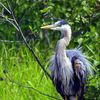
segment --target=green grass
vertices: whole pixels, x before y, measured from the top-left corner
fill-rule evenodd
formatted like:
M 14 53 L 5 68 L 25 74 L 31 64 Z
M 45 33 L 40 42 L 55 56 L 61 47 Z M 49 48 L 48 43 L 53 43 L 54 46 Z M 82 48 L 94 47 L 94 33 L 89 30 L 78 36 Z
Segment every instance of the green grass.
M 2 43 L 0 45 L 0 77 L 4 79 L 0 81 L 0 100 L 55 100 L 47 96 L 45 96 L 37 92 L 36 90 L 24 87 L 23 85 L 34 88 L 42 92 L 43 93 L 60 98 L 61 98 L 57 92 L 56 91 L 50 79 L 49 79 L 45 76 L 43 71 L 42 71 L 40 67 L 37 63 L 32 55 L 29 51 L 25 46 L 20 44 L 19 47 L 15 46 L 15 44 L 10 45 Z M 45 61 L 43 64 L 45 63 L 46 67 L 47 66 Z M 42 62 L 42 58 L 40 58 L 41 60 Z M 18 84 L 22 84 L 22 86 L 20 85 Z M 14 82 L 10 81 L 13 80 Z M 17 85 L 16 83 L 17 81 Z

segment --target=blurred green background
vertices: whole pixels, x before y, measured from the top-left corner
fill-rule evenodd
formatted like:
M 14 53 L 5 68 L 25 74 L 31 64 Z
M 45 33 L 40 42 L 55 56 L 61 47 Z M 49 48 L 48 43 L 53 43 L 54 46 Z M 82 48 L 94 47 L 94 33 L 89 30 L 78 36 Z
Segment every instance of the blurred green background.
M 56 43 L 59 38 L 59 32 L 41 30 L 40 27 L 47 24 L 50 24 L 58 20 L 63 19 L 65 20 L 71 25 L 73 33 L 72 39 L 70 44 L 67 48 L 67 49 L 71 49 L 81 45 L 84 53 L 88 58 L 92 64 L 92 65 L 94 69 L 94 76 L 88 78 L 87 86 L 87 90 L 85 96 L 86 100 L 100 100 L 100 44 L 99 46 L 100 41 L 99 37 L 100 29 L 100 1 L 98 0 L 9 0 L 13 11 L 16 18 L 25 36 L 28 43 L 33 49 L 41 62 L 45 67 L 49 73 L 49 61 L 52 54 L 54 54 Z M 0 100 L 55 100 L 52 98 L 44 95 L 40 93 L 33 89 L 27 88 L 30 87 L 35 88 L 43 93 L 56 97 L 61 99 L 61 97 L 56 91 L 50 79 L 46 77 L 43 71 L 37 63 L 33 56 L 24 43 L 22 38 L 19 32 L 9 23 L 5 20 L 5 18 L 12 18 L 11 16 L 1 4 L 0 6 L 0 96 Z M 7 1 L 5 0 L 0 0 L 0 1 L 4 6 L 8 8 Z M 3 15 L 6 17 L 4 18 L 1 17 Z M 27 86 L 29 87 L 24 87 Z

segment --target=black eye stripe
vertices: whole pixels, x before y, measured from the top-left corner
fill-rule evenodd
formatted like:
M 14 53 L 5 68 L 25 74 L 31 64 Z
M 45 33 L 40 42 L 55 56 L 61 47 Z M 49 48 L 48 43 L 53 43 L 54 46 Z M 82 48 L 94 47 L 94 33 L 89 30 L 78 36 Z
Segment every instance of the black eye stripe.
M 64 25 L 68 23 L 64 20 L 61 20 L 59 24 L 62 25 Z

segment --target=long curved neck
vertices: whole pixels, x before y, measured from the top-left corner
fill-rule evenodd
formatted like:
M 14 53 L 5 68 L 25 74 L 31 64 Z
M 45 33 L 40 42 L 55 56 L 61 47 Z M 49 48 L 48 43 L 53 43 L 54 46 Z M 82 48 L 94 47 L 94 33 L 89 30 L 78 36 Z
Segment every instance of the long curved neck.
M 56 49 L 56 53 L 59 52 L 63 52 L 66 48 L 66 46 L 68 46 L 70 42 L 71 38 L 71 29 L 62 31 L 61 32 L 62 35 L 61 38 L 57 43 Z
M 66 84 L 68 89 L 69 87 L 68 88 L 70 81 L 72 78 L 73 70 L 71 66 L 71 63 L 69 59 L 66 55 L 66 45 L 67 47 L 71 39 L 71 30 L 68 31 L 67 29 L 67 31 L 65 30 L 61 32 L 63 32 L 62 35 L 63 33 L 63 37 L 61 37 L 61 38 L 57 43 L 56 49 L 55 60 L 56 71 L 55 75 L 55 77 L 57 72 L 57 76 L 59 80 L 61 80 L 63 85 L 66 86 Z M 67 78 L 67 82 L 66 80 Z M 66 91 L 68 91 L 67 89 Z

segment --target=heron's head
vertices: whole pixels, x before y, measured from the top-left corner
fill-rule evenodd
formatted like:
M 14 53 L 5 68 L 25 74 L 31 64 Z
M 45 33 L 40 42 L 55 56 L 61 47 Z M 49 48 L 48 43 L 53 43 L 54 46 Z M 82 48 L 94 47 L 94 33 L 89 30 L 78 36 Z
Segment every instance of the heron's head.
M 47 25 L 40 28 L 42 29 L 48 29 L 61 31 L 61 33 L 65 33 L 65 32 L 70 34 L 71 32 L 71 28 L 69 24 L 68 26 L 68 24 L 65 20 L 61 20 L 54 23 L 55 24 Z

